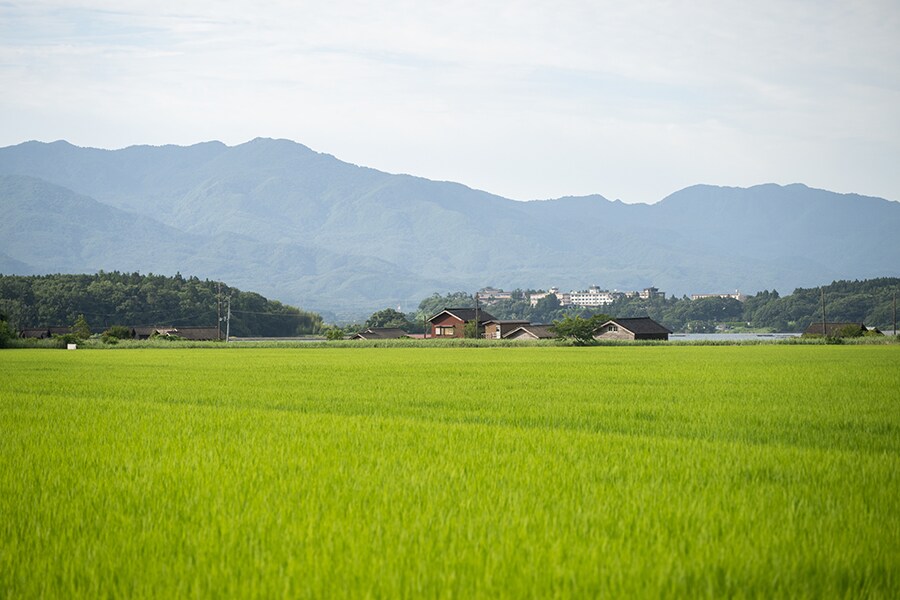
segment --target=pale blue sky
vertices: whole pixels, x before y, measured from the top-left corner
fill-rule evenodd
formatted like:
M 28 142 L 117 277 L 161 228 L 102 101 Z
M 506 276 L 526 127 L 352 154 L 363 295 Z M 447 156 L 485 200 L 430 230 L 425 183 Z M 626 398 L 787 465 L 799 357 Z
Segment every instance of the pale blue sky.
M 275 2 L 138 0 L 0 1 L 0 147 L 28 140 L 67 140 L 78 145 L 115 148 L 136 144 L 187 144 L 216 139 L 233 146 L 258 136 L 289 138 L 347 161 L 389 171 L 455 181 L 519 200 L 596 193 L 630 202 L 652 202 L 693 183 L 747 186 L 766 182 L 791 183 L 900 199 L 900 4 L 894 0 L 843 2 L 826 1 L 480 2 Z

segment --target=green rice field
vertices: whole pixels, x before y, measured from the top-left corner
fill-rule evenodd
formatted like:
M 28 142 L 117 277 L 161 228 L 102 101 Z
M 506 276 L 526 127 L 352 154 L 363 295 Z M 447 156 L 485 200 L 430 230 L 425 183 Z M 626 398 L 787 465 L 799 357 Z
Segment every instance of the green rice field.
M 186 597 L 521 598 L 540 597 L 900 597 L 900 346 L 770 346 L 707 347 L 384 348 L 39 350 L 0 350 L 0 598 Z

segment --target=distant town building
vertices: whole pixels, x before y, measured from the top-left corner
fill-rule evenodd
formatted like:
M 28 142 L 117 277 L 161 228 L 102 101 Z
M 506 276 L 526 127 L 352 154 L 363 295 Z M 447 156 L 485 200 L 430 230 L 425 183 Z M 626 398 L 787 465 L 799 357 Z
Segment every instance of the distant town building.
M 479 300 L 487 304 L 492 304 L 500 300 L 510 300 L 512 297 L 512 293 L 504 291 L 504 290 L 491 287 L 485 287 L 478 291 L 477 293 Z
M 561 306 L 566 306 L 571 304 L 571 295 L 568 293 L 563 293 L 558 290 L 560 289 L 552 286 L 548 292 L 538 292 L 530 295 L 529 297 L 530 303 L 532 307 L 536 306 L 539 301 L 551 295 L 555 295 L 559 301 Z
M 733 293 L 717 293 L 695 294 L 691 294 L 691 300 L 696 300 L 708 298 L 728 298 L 735 299 L 743 303 L 748 297 L 737 290 Z
M 597 286 L 591 286 L 587 290 L 573 291 L 566 293 L 560 292 L 558 288 L 552 288 L 547 292 L 540 292 L 529 295 L 531 306 L 535 306 L 542 299 L 552 294 L 558 298 L 561 306 L 597 307 L 611 305 L 617 300 L 624 298 L 636 298 L 647 299 L 659 297 L 665 298 L 665 292 L 660 292 L 656 287 L 648 287 L 641 291 L 623 291 L 602 289 Z

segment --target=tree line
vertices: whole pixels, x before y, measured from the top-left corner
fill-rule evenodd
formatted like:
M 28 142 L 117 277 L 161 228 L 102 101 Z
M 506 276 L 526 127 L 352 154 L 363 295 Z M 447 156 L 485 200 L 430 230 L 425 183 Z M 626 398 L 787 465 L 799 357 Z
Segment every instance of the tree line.
M 269 337 L 290 336 L 319 333 L 324 328 L 321 316 L 264 297 L 254 292 L 246 292 L 219 282 L 191 277 L 115 272 L 100 272 L 96 274 L 62 274 L 35 276 L 0 275 L 0 312 L 13 330 L 35 327 L 70 326 L 82 315 L 94 332 L 104 331 L 113 326 L 216 326 L 219 315 L 225 316 L 225 299 L 230 298 L 232 316 L 230 328 L 231 335 Z
M 736 332 L 744 331 L 803 332 L 811 323 L 822 319 L 822 289 L 825 293 L 825 311 L 828 322 L 859 322 L 885 329 L 893 328 L 893 297 L 900 293 L 900 278 L 878 278 L 869 280 L 835 281 L 823 287 L 795 289 L 790 295 L 781 296 L 777 290 L 766 290 L 747 297 L 744 302 L 731 298 L 707 298 L 692 300 L 686 297 L 621 298 L 609 305 L 591 308 L 560 305 L 555 295 L 549 295 L 532 305 L 529 299 L 532 290 L 514 290 L 511 298 L 488 303 L 481 301 L 478 305 L 498 319 L 522 319 L 534 323 L 557 323 L 577 317 L 587 320 L 593 317 L 610 315 L 621 318 L 647 316 L 677 332 L 706 333 L 725 330 Z M 387 309 L 376 312 L 364 323 L 352 324 L 342 329 L 347 332 L 370 327 L 400 327 L 411 333 L 424 331 L 426 319 L 449 307 L 475 307 L 475 295 L 460 291 L 444 294 L 436 293 L 421 301 L 416 311 L 408 313 Z

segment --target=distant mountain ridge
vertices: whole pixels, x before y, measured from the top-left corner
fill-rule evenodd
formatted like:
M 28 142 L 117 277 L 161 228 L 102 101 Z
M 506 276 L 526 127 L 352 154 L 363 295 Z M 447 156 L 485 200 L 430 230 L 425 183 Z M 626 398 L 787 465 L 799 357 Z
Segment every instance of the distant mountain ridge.
M 744 189 L 700 185 L 681 190 L 652 205 L 631 205 L 597 196 L 518 202 L 457 184 L 383 172 L 353 165 L 287 140 L 256 139 L 234 147 L 212 142 L 188 146 L 136 146 L 114 151 L 75 147 L 65 142 L 31 142 L 0 149 L 0 203 L 6 219 L 0 225 L 0 271 L 16 274 L 105 270 L 182 273 L 229 281 L 286 302 L 330 314 L 364 314 L 386 306 L 408 305 L 435 291 L 472 290 L 482 286 L 582 288 L 594 284 L 613 289 L 640 289 L 652 284 L 672 294 L 734 290 L 791 289 L 834 280 L 898 275 L 900 249 L 893 235 L 900 225 L 900 203 L 865 196 L 837 194 L 800 185 L 762 185 Z

